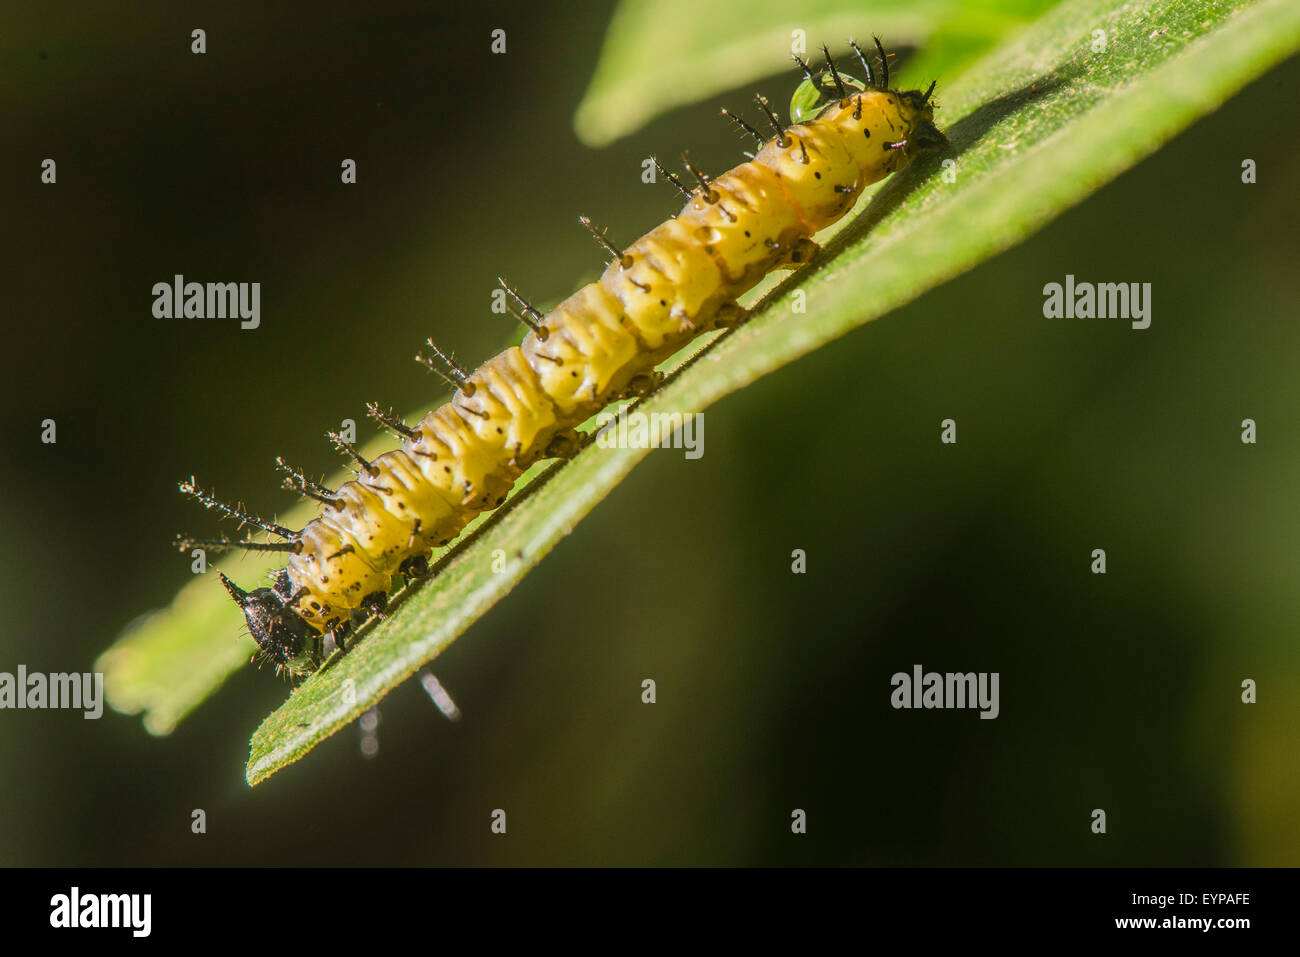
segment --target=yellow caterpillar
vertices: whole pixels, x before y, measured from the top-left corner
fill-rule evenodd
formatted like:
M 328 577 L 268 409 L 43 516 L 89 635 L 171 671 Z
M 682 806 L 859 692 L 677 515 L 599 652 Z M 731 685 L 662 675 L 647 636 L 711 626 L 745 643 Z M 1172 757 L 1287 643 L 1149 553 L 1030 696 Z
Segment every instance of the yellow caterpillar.
M 202 544 L 288 552 L 288 564 L 270 586 L 246 592 L 222 575 L 221 580 L 241 609 L 264 657 L 295 676 L 318 668 L 330 644 L 341 647 L 355 612 L 383 614 L 395 575 L 423 576 L 431 548 L 448 543 L 480 512 L 500 506 L 519 476 L 538 459 L 571 456 L 581 445 L 575 427 L 619 397 L 645 393 L 659 381 L 654 367 L 700 334 L 744 320 L 736 300 L 773 269 L 801 265 L 818 252 L 810 237 L 850 211 L 863 188 L 948 142 L 933 123 L 932 84 L 926 92 L 890 90 L 886 54 L 876 39 L 879 64 L 874 74 L 858 45 L 851 44 L 865 74 L 866 84 L 839 73 L 827 52 L 827 69 L 817 77 L 800 61 L 805 77 L 791 105 L 795 125 L 783 127 L 762 96 L 757 99 L 775 134 L 766 138 L 741 118 L 727 114 L 760 144 L 752 159 L 711 180 L 686 163 L 700 184 L 692 190 L 665 174 L 689 198 L 682 212 L 620 251 L 593 229 L 613 258 L 601 277 L 542 315 L 506 286 L 522 308 L 516 315 L 531 328 L 523 341 L 468 373 L 433 347 L 446 369 L 417 356 L 456 387 L 452 399 L 410 427 L 370 405 L 369 414 L 402 437 L 401 446 L 368 462 L 339 436 L 330 437 L 361 466 L 357 479 L 330 491 L 288 466 L 286 485 L 323 502 L 322 513 L 298 533 L 255 518 L 200 491 L 192 479 L 180 487 L 206 504 L 284 539 L 280 542 L 179 541 L 183 549 Z

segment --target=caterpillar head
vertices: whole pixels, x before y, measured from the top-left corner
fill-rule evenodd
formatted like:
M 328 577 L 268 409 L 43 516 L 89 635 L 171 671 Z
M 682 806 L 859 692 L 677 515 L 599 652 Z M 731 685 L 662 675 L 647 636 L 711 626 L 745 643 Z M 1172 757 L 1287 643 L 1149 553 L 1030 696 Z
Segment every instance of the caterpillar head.
M 849 74 L 830 67 L 828 58 L 828 68 L 815 75 L 810 70 L 793 95 L 790 107 L 791 122 L 797 124 L 843 109 L 845 102 L 853 101 L 856 116 L 864 110 L 869 114 L 881 110 L 901 123 L 901 127 L 891 127 L 898 154 L 895 166 L 900 167 L 913 158 L 943 150 L 950 143 L 933 122 L 934 103 L 930 100 L 936 85 L 932 82 L 927 90 L 895 90 L 888 86 L 888 69 L 870 71 L 860 50 L 855 47 L 867 76 L 866 83 Z M 880 63 L 885 63 L 885 52 L 880 48 Z
M 314 652 L 319 640 L 318 634 L 308 623 L 285 604 L 285 599 L 277 589 L 265 587 L 248 592 L 241 589 L 223 574 L 219 573 L 221 582 L 244 614 L 250 633 L 260 649 L 259 657 L 274 664 L 277 673 L 287 672 L 291 677 L 309 673 L 319 664 Z
M 937 152 L 949 146 L 948 138 L 933 123 L 933 104 L 930 99 L 934 89 L 934 82 L 930 86 L 926 91 L 917 90 L 899 91 L 894 94 L 899 98 L 900 114 L 910 122 L 911 132 L 908 136 L 904 151 L 911 157 Z

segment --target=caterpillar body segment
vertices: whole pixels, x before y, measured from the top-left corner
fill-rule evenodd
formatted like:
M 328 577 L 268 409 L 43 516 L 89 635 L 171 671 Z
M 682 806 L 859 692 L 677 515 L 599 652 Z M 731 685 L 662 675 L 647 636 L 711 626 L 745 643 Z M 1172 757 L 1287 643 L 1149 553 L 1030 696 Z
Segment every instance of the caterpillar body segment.
M 612 258 L 601 276 L 543 314 L 502 281 L 502 286 L 524 309 L 516 314 L 530 329 L 523 341 L 468 373 L 434 347 L 446 370 L 420 358 L 455 387 L 452 398 L 411 427 L 371 407 L 371 414 L 402 437 L 401 446 L 367 463 L 348 445 L 337 443 L 362 465 L 356 477 L 332 493 L 293 470 L 289 486 L 322 501 L 322 513 L 300 532 L 268 528 L 287 539 L 288 564 L 269 587 L 246 592 L 222 575 L 222 582 L 242 610 L 263 657 L 295 676 L 318 668 L 328 647 L 341 644 L 356 614 L 382 613 L 396 576 L 425 575 L 429 551 L 453 541 L 478 513 L 498 507 L 527 468 L 540 459 L 571 455 L 580 445 L 574 428 L 623 395 L 644 394 L 660 380 L 655 367 L 705 331 L 734 324 L 746 315 L 735 301 L 774 269 L 801 265 L 817 253 L 814 235 L 849 212 L 864 188 L 947 142 L 934 123 L 930 92 L 890 90 L 884 50 L 875 72 L 855 44 L 868 84 L 830 68 L 816 77 L 802 62 L 806 77 L 791 106 L 799 122 L 784 128 L 764 99 L 758 101 L 774 130 L 749 161 L 711 179 L 686 162 L 700 186 L 691 191 L 672 174 L 664 174 L 688 197 L 681 212 L 620 251 L 601 231 L 582 220 Z M 207 497 L 200 500 L 256 525 L 258 521 Z M 758 130 L 739 120 L 742 129 L 760 140 Z

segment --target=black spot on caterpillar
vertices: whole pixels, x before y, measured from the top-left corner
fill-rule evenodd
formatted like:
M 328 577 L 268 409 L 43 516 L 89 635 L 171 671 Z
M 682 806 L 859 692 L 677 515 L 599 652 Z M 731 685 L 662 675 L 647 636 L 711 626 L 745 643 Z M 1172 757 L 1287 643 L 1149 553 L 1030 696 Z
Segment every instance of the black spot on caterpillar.
M 332 491 L 281 462 L 286 486 L 322 503 L 321 514 L 298 532 L 261 520 L 237 506 L 224 505 L 188 481 L 181 491 L 281 541 L 179 540 L 182 550 L 201 545 L 285 552 L 289 561 L 268 586 L 246 592 L 222 574 L 221 581 L 241 609 L 262 657 L 293 677 L 315 671 L 334 647 L 342 647 L 355 621 L 384 614 L 394 576 L 423 577 L 431 548 L 449 543 L 478 513 L 499 507 L 523 471 L 540 459 L 570 457 L 581 445 L 575 427 L 620 397 L 643 394 L 657 382 L 655 367 L 700 334 L 744 321 L 745 314 L 735 301 L 772 270 L 802 265 L 818 252 L 810 237 L 847 214 L 864 188 L 948 142 L 933 122 L 932 91 L 890 89 L 886 54 L 877 39 L 877 70 L 853 43 L 866 83 L 839 72 L 826 49 L 826 69 L 817 76 L 800 60 L 805 77 L 791 103 L 792 126 L 783 125 L 764 98 L 756 99 L 774 133 L 767 137 L 734 113 L 725 114 L 758 143 L 753 159 L 713 178 L 686 162 L 686 169 L 700 184 L 692 190 L 670 172 L 664 176 L 688 198 L 682 212 L 621 250 L 584 219 L 611 259 L 602 275 L 544 314 L 503 283 L 528 331 L 521 345 L 505 350 L 470 373 L 428 342 L 437 358 L 416 357 L 453 387 L 453 397 L 412 427 L 371 405 L 370 415 L 401 438 L 400 446 L 369 461 L 337 434 L 330 439 L 359 465 L 358 477 Z

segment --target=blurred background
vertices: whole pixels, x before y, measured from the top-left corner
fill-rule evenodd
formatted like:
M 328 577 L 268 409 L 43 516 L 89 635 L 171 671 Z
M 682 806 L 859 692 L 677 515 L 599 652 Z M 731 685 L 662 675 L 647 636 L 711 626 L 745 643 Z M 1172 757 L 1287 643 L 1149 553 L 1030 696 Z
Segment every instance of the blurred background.
M 382 701 L 378 755 L 364 759 L 353 726 L 253 791 L 243 781 L 249 733 L 288 693 L 270 673 L 243 670 L 168 737 L 150 737 L 136 716 L 0 711 L 0 862 L 12 865 L 221 864 L 669 864 L 1248 865 L 1300 863 L 1300 663 L 1295 652 L 1300 324 L 1296 254 L 1300 137 L 1293 119 L 1299 67 L 1293 59 L 1018 248 L 709 408 L 704 458 L 655 452 L 514 591 L 434 663 L 465 717 L 450 724 L 412 681 Z M 166 604 L 191 574 L 171 537 L 216 527 L 175 485 L 189 474 L 267 514 L 292 504 L 272 466 L 277 454 L 318 474 L 338 467 L 322 433 L 372 400 L 406 410 L 436 399 L 439 385 L 409 358 L 430 333 L 470 363 L 500 350 L 515 332 L 488 308 L 498 273 L 546 303 L 596 275 L 601 256 L 575 217 L 585 213 L 628 242 L 675 210 L 670 187 L 640 183 L 640 160 L 687 149 L 705 170 L 735 165 L 741 142 L 717 115 L 739 92 L 680 109 L 600 151 L 581 145 L 571 125 L 614 8 L 609 0 L 577 0 L 558 15 L 545 5 L 326 4 L 307 15 L 284 4 L 226 3 L 130 12 L 10 5 L 2 63 L 6 293 L 0 576 L 8 618 L 0 637 L 0 671 L 83 671 L 140 612 Z M 1153 283 L 1153 326 L 1043 320 L 1042 286 L 1065 276 Z M 262 283 L 262 326 L 153 318 L 151 286 L 173 276 Z M 890 675 L 919 663 L 934 671 L 999 671 L 1002 715 L 890 709 Z M 793 74 L 744 86 L 788 103 Z M 508 837 L 488 832 L 492 808 L 509 811 Z M 958 446 L 938 443 L 939 421 L 958 420 Z M 58 159 L 58 186 L 39 184 L 42 158 Z M 358 185 L 339 185 L 341 158 L 357 159 Z M 508 55 L 489 56 L 489 32 L 507 29 Z M 42 419 L 58 420 L 58 444 L 39 443 Z M 808 811 L 808 834 L 790 834 L 791 809 Z M 808 574 L 790 574 L 791 549 L 807 550 Z M 1090 834 L 1091 809 L 1107 810 L 1108 834 Z M 1259 703 L 1240 704 L 1242 679 L 1259 682 Z M 1258 161 L 1259 183 L 1240 183 L 1242 158 Z M 1108 574 L 1088 572 L 1095 547 L 1107 549 Z M 189 53 L 193 28 L 207 30 L 207 55 Z M 208 834 L 191 834 L 191 809 L 206 809 Z M 1239 441 L 1245 417 L 1258 421 L 1258 445 Z M 645 677 L 657 680 L 658 704 L 640 704 Z

